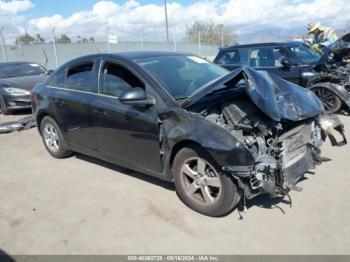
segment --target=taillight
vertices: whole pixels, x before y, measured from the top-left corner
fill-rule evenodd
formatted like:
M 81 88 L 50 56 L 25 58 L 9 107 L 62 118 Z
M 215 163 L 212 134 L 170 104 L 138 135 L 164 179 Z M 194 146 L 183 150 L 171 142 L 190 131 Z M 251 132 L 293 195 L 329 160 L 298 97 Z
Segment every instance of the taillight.
M 32 104 L 35 104 L 37 100 L 37 99 L 36 95 L 34 91 L 31 91 L 30 94 L 30 96 Z

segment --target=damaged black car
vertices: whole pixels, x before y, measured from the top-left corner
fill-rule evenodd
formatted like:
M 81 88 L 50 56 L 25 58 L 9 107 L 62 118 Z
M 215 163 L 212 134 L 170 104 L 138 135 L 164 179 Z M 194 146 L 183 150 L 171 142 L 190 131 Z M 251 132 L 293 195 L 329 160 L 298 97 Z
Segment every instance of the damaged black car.
M 297 189 L 296 185 L 306 172 L 323 161 L 320 149 L 325 138 L 329 136 L 333 145 L 346 144 L 342 122 L 335 116 L 323 114 L 324 106 L 314 93 L 266 72 L 243 67 L 231 72 L 194 55 L 168 52 L 127 52 L 118 54 L 103 54 L 87 56 L 76 59 L 60 67 L 43 83 L 36 86 L 32 95 L 33 112 L 45 147 L 53 157 L 62 158 L 78 152 L 126 167 L 174 183 L 178 196 L 190 208 L 208 216 L 222 216 L 234 209 L 241 199 L 252 198 L 260 194 L 269 194 L 274 197 L 287 195 L 290 190 Z
M 314 68 L 318 75 L 317 79 L 311 83 L 311 88 L 323 102 L 326 110 L 329 113 L 335 113 L 344 106 L 348 108 L 350 107 L 350 34 L 346 34 L 332 45 L 330 48 L 325 48 L 325 52 Z

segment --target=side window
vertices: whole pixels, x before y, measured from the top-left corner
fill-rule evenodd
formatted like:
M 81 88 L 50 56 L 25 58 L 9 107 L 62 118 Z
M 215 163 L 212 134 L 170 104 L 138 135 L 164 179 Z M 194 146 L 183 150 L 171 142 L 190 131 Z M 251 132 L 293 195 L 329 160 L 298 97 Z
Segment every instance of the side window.
M 66 75 L 66 68 L 63 69 L 53 74 L 49 81 L 48 81 L 47 85 L 50 86 L 55 87 L 59 87 L 63 88 L 64 86 L 65 79 Z
M 118 97 L 125 91 L 131 88 L 138 87 L 145 88 L 144 84 L 135 76 L 128 70 L 122 66 L 111 62 L 104 62 L 100 75 L 99 84 L 99 93 L 111 96 Z
M 286 49 L 281 48 L 274 48 L 273 51 L 274 51 L 275 65 L 277 67 L 283 67 L 281 63 L 282 58 L 286 57 L 287 59 L 288 55 L 286 51 L 284 50 Z
M 218 56 L 217 60 L 216 58 L 216 63 L 225 65 L 226 64 L 243 64 L 247 65 L 248 59 L 248 49 L 242 48 L 243 49 L 226 50 L 222 50 Z
M 94 62 L 90 61 L 88 62 L 80 63 L 77 65 L 72 66 L 68 69 L 67 74 L 64 85 L 65 88 L 75 90 L 90 92 L 97 92 L 97 88 L 93 84 L 92 78 L 93 76 L 93 63 Z
M 255 48 L 251 49 L 250 56 L 250 66 L 255 67 L 281 67 L 280 61 L 285 55 L 285 51 L 280 48 L 267 47 L 264 47 L 260 48 Z

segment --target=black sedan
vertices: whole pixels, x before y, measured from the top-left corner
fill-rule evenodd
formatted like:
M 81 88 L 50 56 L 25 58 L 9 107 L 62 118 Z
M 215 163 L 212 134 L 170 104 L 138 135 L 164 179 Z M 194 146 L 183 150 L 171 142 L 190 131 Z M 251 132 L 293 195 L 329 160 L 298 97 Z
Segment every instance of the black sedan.
M 5 63 L 0 63 L 0 113 L 7 114 L 19 109 L 31 109 L 30 92 L 36 84 L 43 81 L 47 78 L 48 72 L 44 67 L 34 62 L 7 62 Z
M 266 193 L 275 196 L 288 195 L 305 172 L 321 161 L 320 148 L 326 136 L 331 134 L 333 144 L 339 143 L 336 131 L 344 136 L 342 123 L 334 116 L 322 116 L 322 102 L 311 92 L 269 73 L 256 71 L 248 67 L 239 68 L 232 72 L 193 55 L 168 52 L 128 52 L 119 54 L 101 54 L 82 57 L 71 61 L 60 67 L 43 83 L 36 86 L 32 94 L 33 112 L 44 144 L 49 153 L 56 158 L 67 157 L 75 151 L 127 167 L 131 169 L 175 183 L 176 191 L 183 202 L 196 211 L 211 216 L 222 216 L 231 211 L 242 198 L 249 198 Z
M 319 61 L 320 55 L 316 53 L 306 45 L 304 43 L 296 41 L 290 41 L 288 42 L 256 43 L 250 44 L 237 45 L 222 47 L 214 60 L 215 63 L 229 70 L 233 70 L 242 66 L 245 65 L 252 67 L 257 70 L 264 70 L 275 74 L 284 79 L 302 86 L 307 87 L 317 76 L 313 70 L 313 65 Z
M 342 37 L 331 46 L 327 48 L 322 56 L 317 53 L 304 43 L 295 41 L 285 42 L 263 43 L 259 43 L 229 46 L 221 48 L 214 62 L 229 70 L 233 70 L 247 64 L 257 70 L 262 70 L 270 72 L 284 79 L 310 89 L 323 101 L 327 113 L 335 113 L 344 106 L 350 108 L 350 33 Z

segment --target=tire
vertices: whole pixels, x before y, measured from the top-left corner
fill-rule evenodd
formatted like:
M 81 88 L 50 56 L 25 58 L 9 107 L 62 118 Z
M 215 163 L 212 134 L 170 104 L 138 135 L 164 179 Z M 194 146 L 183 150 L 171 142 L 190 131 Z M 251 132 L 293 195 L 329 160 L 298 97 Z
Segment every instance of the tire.
M 41 136 L 46 149 L 53 157 L 61 159 L 70 156 L 72 153 L 68 148 L 67 144 L 64 139 L 61 131 L 59 127 L 54 119 L 48 116 L 45 116 L 42 121 L 40 125 Z
M 325 86 L 316 86 L 312 88 L 314 92 L 320 99 L 322 101 L 326 111 L 326 113 L 331 114 L 335 113 L 340 110 L 343 104 L 343 102 L 339 96 Z
M 8 110 L 6 105 L 2 96 L 0 96 L 0 114 L 7 115 L 11 114 L 10 113 L 10 110 Z
M 176 191 L 180 199 L 190 208 L 200 213 L 208 216 L 217 217 L 223 216 L 230 212 L 238 203 L 241 197 L 241 195 L 236 185 L 231 177 L 219 171 L 220 170 L 212 159 L 204 150 L 197 146 L 193 146 L 191 147 L 183 148 L 177 153 L 174 160 L 172 169 Z M 202 171 L 198 172 L 198 166 Z

